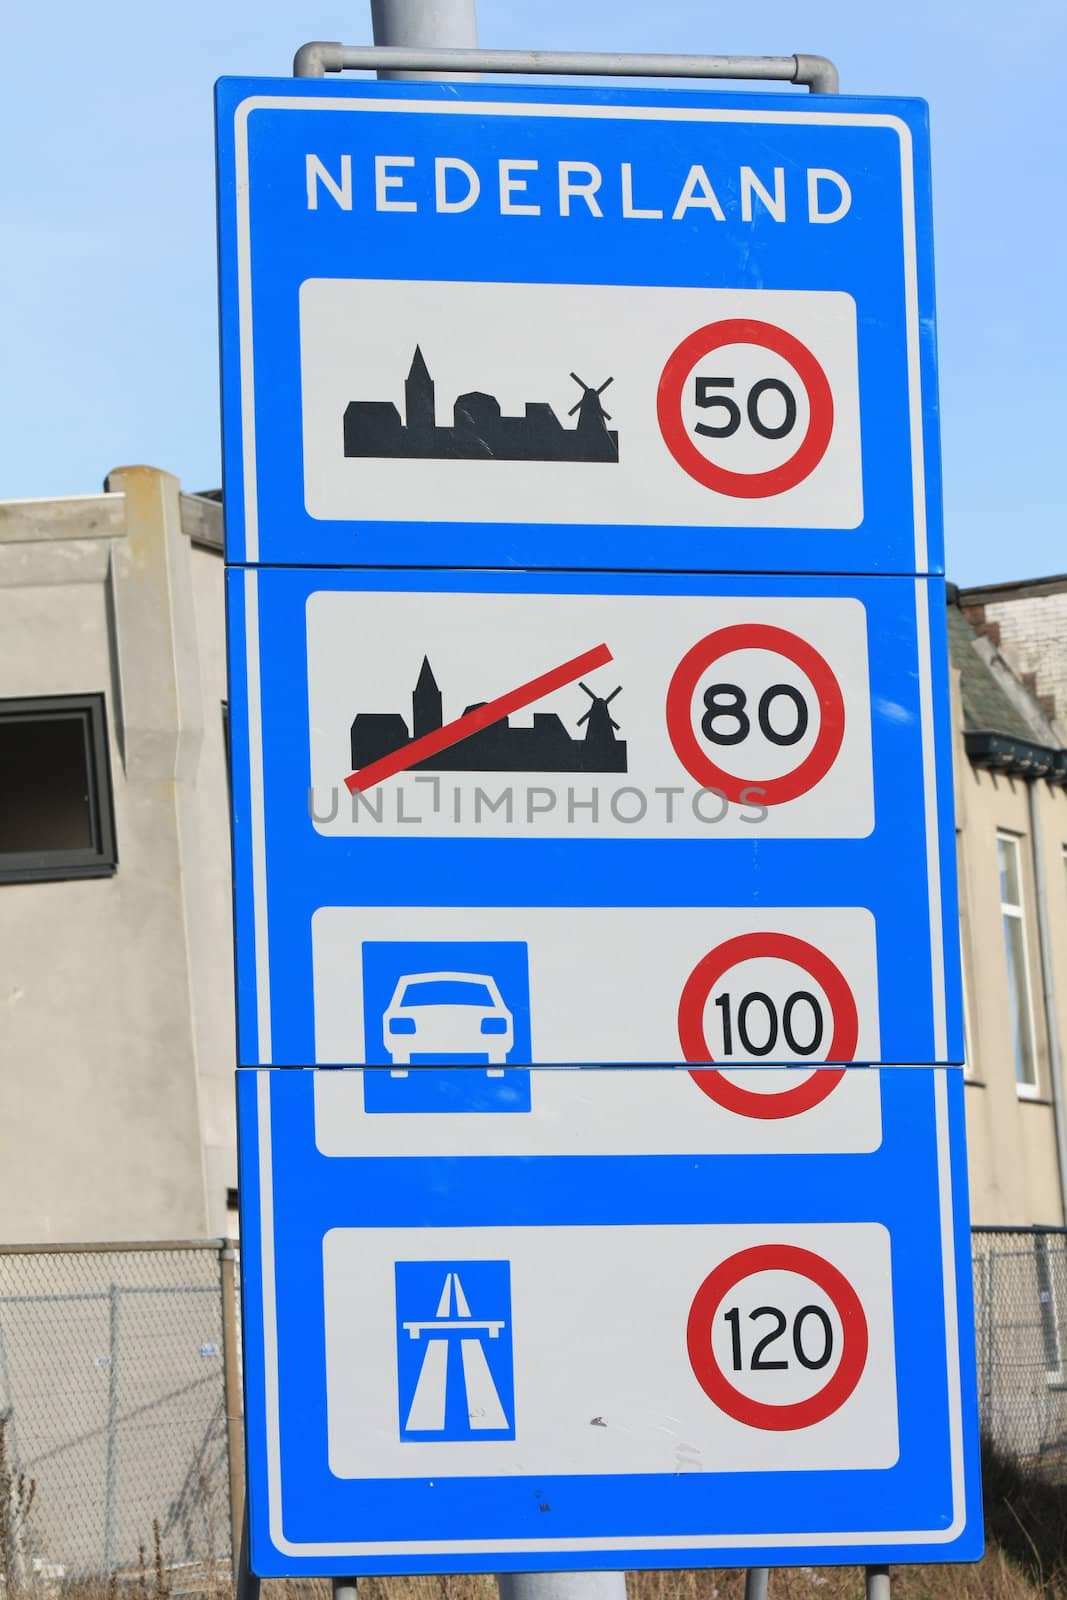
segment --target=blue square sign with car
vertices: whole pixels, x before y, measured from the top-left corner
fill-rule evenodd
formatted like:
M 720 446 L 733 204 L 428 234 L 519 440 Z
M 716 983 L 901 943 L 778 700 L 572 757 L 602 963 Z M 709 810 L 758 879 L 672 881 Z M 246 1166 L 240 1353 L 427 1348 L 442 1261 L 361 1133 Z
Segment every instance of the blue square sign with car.
M 531 1054 L 528 955 L 526 943 L 515 941 L 424 941 L 368 940 L 362 943 L 363 1055 L 368 1067 L 389 1068 L 365 1073 L 366 1111 L 529 1110 L 529 1074 L 508 1069 L 508 1062 L 529 1063 Z M 441 1070 L 460 1066 L 485 1069 L 459 1073 Z

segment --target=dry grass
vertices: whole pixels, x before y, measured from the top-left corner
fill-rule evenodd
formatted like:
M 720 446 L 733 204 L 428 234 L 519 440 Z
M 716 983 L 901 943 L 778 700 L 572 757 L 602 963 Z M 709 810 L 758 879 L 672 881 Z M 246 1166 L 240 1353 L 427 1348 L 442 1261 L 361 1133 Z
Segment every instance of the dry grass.
M 1067 1581 L 1062 1570 L 1040 1574 L 1033 1568 L 1017 1562 L 1000 1546 L 991 1544 L 983 1560 L 975 1565 L 946 1565 L 893 1568 L 893 1600 L 1067 1600 Z M 745 1575 L 741 1570 L 710 1569 L 629 1573 L 627 1579 L 628 1600 L 743 1600 Z M 495 1579 L 487 1575 L 360 1578 L 358 1585 L 360 1600 L 498 1600 Z M 774 1569 L 770 1581 L 770 1600 L 864 1600 L 864 1570 L 852 1567 Z M 331 1600 L 331 1586 L 327 1580 L 266 1580 L 262 1586 L 262 1600 Z M 64 1585 L 63 1595 L 81 1600 L 116 1600 L 107 1583 Z M 200 1592 L 217 1600 L 232 1600 L 232 1588 L 221 1584 L 216 1590 L 206 1587 Z
M 1039 1577 L 1013 1560 L 1000 1546 L 991 1546 L 980 1564 L 893 1568 L 893 1600 L 1039 1600 L 1067 1600 L 1067 1585 L 1062 1572 Z M 741 1570 L 653 1571 L 627 1574 L 628 1600 L 743 1600 L 745 1576 Z M 361 1600 L 498 1600 L 495 1580 L 488 1576 L 453 1576 L 449 1577 L 361 1578 L 358 1586 Z M 770 1600 L 863 1600 L 864 1570 L 854 1567 L 775 1569 L 770 1578 Z M 329 1583 L 273 1580 L 263 1584 L 263 1600 L 331 1600 Z
M 893 1600 L 1067 1600 L 1067 1487 L 1032 1474 L 987 1450 L 983 1466 L 988 1549 L 981 1563 L 893 1567 Z M 234 1600 L 231 1582 L 208 1561 L 195 1570 L 168 1565 L 156 1525 L 146 1559 L 117 1586 L 106 1582 L 63 1584 L 52 1600 L 169 1600 L 176 1592 L 196 1594 L 202 1600 Z M 745 1576 L 739 1569 L 630 1572 L 627 1581 L 628 1600 L 743 1600 Z M 495 1579 L 490 1575 L 359 1579 L 359 1600 L 498 1600 Z M 863 1600 L 865 1575 L 860 1567 L 809 1567 L 773 1570 L 770 1581 L 770 1600 Z M 328 1580 L 266 1580 L 262 1586 L 262 1600 L 332 1600 Z M 23 1600 L 37 1600 L 32 1586 L 26 1586 Z

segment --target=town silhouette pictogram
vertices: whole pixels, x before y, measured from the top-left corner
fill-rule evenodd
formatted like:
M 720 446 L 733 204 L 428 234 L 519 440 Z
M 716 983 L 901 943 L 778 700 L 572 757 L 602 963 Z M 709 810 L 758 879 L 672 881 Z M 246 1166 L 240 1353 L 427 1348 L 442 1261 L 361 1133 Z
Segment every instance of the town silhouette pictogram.
M 605 426 L 611 419 L 600 398 L 613 379 L 609 377 L 596 388 L 573 373 L 569 374 L 583 392 L 567 414 L 578 418 L 572 428 L 564 425 L 547 402 L 527 401 L 523 416 L 504 416 L 494 395 L 476 390 L 459 395 L 454 403 L 452 425 L 439 426 L 436 419 L 436 387 L 420 348 L 417 344 L 405 384 L 405 418 L 393 402 L 382 400 L 351 401 L 345 409 L 343 421 L 344 455 L 352 457 L 617 463 L 618 459 L 618 432 Z
M 607 708 L 621 691 L 621 685 L 606 697 L 595 694 L 585 683 L 578 684 L 591 701 L 577 725 L 586 729 L 580 738 L 570 735 L 559 715 L 535 711 L 531 727 L 514 727 L 506 716 L 410 767 L 412 771 L 581 772 L 625 772 L 627 768 L 627 743 L 615 737 L 619 726 Z M 400 713 L 358 712 L 351 726 L 351 757 L 353 770 L 358 770 L 443 727 L 443 699 L 428 658 L 424 657 L 412 697 L 412 731 Z M 467 713 L 482 702 L 464 708 Z

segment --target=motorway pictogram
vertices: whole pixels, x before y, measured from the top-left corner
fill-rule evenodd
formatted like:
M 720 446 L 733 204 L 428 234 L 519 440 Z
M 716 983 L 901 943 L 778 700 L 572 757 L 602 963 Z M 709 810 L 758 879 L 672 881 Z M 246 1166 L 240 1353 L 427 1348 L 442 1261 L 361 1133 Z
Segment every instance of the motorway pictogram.
M 399 1433 L 401 1441 L 514 1438 L 514 1415 L 511 1334 L 510 1274 L 508 1262 L 400 1262 L 396 1263 L 396 1291 Z M 479 1310 L 489 1309 L 489 1316 L 474 1316 L 465 1282 Z M 428 1302 L 427 1293 L 436 1283 L 440 1289 Z

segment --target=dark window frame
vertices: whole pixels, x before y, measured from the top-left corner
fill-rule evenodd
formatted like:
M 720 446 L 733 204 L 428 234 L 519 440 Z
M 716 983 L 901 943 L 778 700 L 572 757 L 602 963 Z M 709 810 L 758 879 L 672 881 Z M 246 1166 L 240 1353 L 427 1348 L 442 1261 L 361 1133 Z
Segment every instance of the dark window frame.
M 85 752 L 90 828 L 93 844 L 87 848 L 0 852 L 0 884 L 111 876 L 116 870 L 118 859 L 105 696 L 101 693 L 0 699 L 0 724 L 16 721 L 37 722 L 59 719 L 80 721 Z

